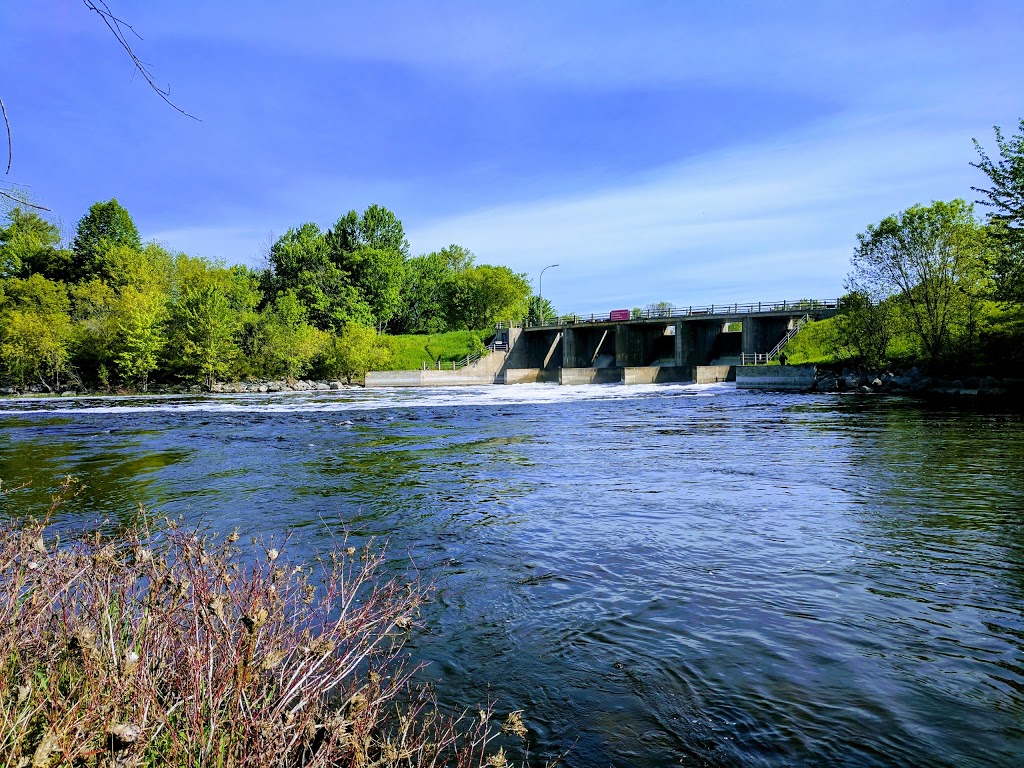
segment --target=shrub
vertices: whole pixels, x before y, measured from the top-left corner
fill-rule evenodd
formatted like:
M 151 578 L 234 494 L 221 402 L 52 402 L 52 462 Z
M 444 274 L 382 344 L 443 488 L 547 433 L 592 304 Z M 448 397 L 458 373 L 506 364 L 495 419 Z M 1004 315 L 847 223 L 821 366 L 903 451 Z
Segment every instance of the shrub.
M 504 761 L 503 752 L 487 754 L 492 735 L 487 712 L 473 719 L 441 715 L 425 690 L 412 689 L 400 649 L 428 592 L 418 580 L 384 575 L 384 553 L 369 546 L 357 549 L 342 541 L 307 565 L 289 557 L 285 542 L 240 546 L 238 532 L 225 536 L 167 520 L 155 526 L 143 520 L 110 536 L 95 528 L 62 543 L 45 521 L 0 524 L 0 764 L 27 767 L 67 764 L 86 766 L 472 766 Z

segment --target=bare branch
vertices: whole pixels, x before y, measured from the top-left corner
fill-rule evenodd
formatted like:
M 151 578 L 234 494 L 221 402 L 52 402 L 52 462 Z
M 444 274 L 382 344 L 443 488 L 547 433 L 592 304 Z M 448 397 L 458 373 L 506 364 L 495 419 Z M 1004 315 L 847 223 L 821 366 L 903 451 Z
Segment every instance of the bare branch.
M 8 148 L 8 161 L 6 171 L 9 174 L 13 158 L 13 145 L 9 120 L 2 99 L 0 99 L 0 111 L 2 113 L 6 128 Z
M 38 210 L 49 211 L 52 209 L 39 205 L 35 204 L 4 191 L 5 190 L 0 190 L 0 196 L 13 201 L 19 205 L 22 205 L 37 209 Z
M 131 59 L 136 71 L 144 78 L 147 83 L 160 97 L 166 103 L 182 115 L 201 122 L 199 118 L 189 113 L 170 100 L 170 88 L 162 89 L 156 83 L 152 74 L 145 63 L 139 59 L 132 48 L 127 36 L 127 31 L 140 40 L 142 39 L 130 24 L 128 24 L 114 15 L 105 0 L 82 0 L 86 8 L 98 14 L 104 23 Z

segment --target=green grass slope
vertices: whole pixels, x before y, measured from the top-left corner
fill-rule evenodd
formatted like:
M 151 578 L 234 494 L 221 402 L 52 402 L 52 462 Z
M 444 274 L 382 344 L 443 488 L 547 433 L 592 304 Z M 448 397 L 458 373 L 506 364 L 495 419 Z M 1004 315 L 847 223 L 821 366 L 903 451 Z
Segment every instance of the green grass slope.
M 419 370 L 425 362 L 428 367 L 434 365 L 439 361 L 443 363 L 460 360 L 471 354 L 485 349 L 484 340 L 493 335 L 493 331 L 456 331 L 446 333 L 423 335 L 400 335 L 383 337 L 391 353 L 391 359 L 386 370 Z

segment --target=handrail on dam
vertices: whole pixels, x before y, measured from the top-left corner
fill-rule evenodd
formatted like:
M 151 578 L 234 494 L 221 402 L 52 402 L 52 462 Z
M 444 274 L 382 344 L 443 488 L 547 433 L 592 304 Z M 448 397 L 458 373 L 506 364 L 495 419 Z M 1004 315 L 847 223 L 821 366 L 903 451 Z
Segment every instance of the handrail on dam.
M 796 312 L 835 311 L 841 307 L 841 299 L 815 300 L 804 299 L 795 301 L 784 300 L 780 301 L 722 304 L 648 309 L 632 312 L 628 320 L 624 321 L 669 319 L 711 315 L 733 315 L 776 312 Z M 533 328 L 592 323 L 601 323 L 614 322 L 610 313 L 585 315 L 569 314 L 546 322 L 498 323 L 497 328 L 501 330 L 511 327 Z

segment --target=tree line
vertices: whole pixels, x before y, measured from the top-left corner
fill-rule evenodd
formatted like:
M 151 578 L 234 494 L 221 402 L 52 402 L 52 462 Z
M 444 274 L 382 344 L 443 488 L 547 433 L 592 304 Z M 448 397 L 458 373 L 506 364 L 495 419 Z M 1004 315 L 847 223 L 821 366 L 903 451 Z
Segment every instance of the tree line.
M 499 320 L 523 320 L 532 305 L 527 277 L 503 266 L 477 264 L 473 253 L 456 244 L 430 254 L 411 256 L 401 221 L 389 209 L 373 204 L 361 213 L 349 211 L 325 232 L 311 222 L 289 230 L 270 247 L 265 269 L 223 263 L 172 251 L 154 242 L 143 243 L 128 211 L 115 200 L 94 203 L 80 221 L 70 242 L 63 242 L 58 226 L 38 214 L 15 206 L 0 227 L 0 381 L 18 387 L 37 385 L 51 391 L 73 386 L 146 390 L 152 382 L 212 384 L 216 380 L 353 377 L 386 364 L 388 352 L 380 334 L 484 330 Z
M 980 219 L 973 204 L 961 199 L 914 205 L 887 217 L 860 233 L 851 263 L 841 315 L 835 319 L 832 346 L 844 357 L 853 357 L 869 367 L 914 363 L 930 367 L 1007 365 L 1024 366 L 1020 345 L 1024 338 L 1024 119 L 1020 120 L 1021 133 L 1008 137 L 996 126 L 997 157 L 990 157 L 976 139 L 978 161 L 971 164 L 983 173 L 988 185 L 971 188 L 981 196 L 976 202 L 990 211 Z

